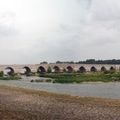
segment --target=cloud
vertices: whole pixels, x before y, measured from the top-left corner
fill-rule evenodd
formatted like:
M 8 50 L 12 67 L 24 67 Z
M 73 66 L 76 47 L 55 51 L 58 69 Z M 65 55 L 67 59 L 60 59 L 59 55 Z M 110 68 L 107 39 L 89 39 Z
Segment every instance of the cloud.
M 17 34 L 18 31 L 17 30 L 15 27 L 14 22 L 15 22 L 15 18 L 16 16 L 14 12 L 3 12 L 5 13 L 1 13 L 0 18 L 0 36 L 1 38 L 6 37 L 12 36 Z
M 10 2 L 6 0 L 4 2 L 0 2 L 1 11 L 0 16 L 0 43 L 1 45 L 0 50 L 1 58 L 0 63 L 8 64 L 19 63 L 38 63 L 45 60 L 49 62 L 54 62 L 58 60 L 66 61 L 70 61 L 72 60 L 77 61 L 91 58 L 102 59 L 116 58 L 120 58 L 120 56 L 118 52 L 120 44 L 119 38 L 120 30 L 120 2 L 117 0 L 103 0 L 105 1 L 97 0 L 74 0 L 76 1 L 70 0 L 64 0 L 58 1 L 54 0 L 48 1 L 50 0 L 34 0 L 36 1 L 30 0 L 25 0 L 17 1 L 13 0 Z M 9 2 L 9 4 L 5 3 Z
M 80 5 L 83 4 L 81 5 L 87 9 L 89 9 L 90 8 L 92 4 L 92 0 L 76 0 L 77 4 L 79 3 Z
M 93 16 L 93 20 L 104 21 L 111 21 L 115 20 L 120 19 L 120 14 L 119 16 L 120 8 L 120 1 L 116 0 L 105 0 L 104 2 L 99 0 L 94 0 L 92 6 L 91 11 L 93 15 L 92 18 Z

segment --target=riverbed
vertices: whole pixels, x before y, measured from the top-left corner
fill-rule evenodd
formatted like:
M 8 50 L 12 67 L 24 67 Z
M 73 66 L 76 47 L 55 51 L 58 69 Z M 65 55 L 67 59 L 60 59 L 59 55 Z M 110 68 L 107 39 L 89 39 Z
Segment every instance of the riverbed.
M 40 91 L 24 89 L 20 88 L 4 86 L 0 86 L 0 120 L 120 120 L 120 100 L 102 99 L 93 98 L 89 97 L 75 97 L 67 95 L 54 94 L 52 93 Z

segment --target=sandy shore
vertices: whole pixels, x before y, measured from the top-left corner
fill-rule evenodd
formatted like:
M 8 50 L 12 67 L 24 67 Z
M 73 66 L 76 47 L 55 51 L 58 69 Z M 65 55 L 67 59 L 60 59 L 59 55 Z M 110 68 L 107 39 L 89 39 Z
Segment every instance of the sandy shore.
M 120 120 L 120 101 L 118 100 L 114 100 L 102 99 L 86 97 L 74 97 L 66 95 L 61 95 L 44 92 L 40 91 L 28 90 L 18 88 L 14 88 L 10 87 L 0 86 L 0 120 Z

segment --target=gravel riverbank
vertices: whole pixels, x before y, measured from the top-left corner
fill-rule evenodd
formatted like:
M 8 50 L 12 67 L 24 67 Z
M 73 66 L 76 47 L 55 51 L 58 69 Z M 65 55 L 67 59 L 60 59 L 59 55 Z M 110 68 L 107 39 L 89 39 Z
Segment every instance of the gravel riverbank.
M 0 120 L 120 120 L 120 100 L 101 99 L 97 98 L 83 97 L 74 97 L 66 95 L 61 95 L 44 92 L 40 91 L 23 89 L 19 88 L 8 87 L 4 86 L 0 86 Z

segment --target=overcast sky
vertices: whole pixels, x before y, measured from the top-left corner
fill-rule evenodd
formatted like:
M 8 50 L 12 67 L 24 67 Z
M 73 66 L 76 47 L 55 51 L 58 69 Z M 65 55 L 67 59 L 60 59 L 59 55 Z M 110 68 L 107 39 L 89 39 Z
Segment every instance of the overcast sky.
M 120 0 L 1 0 L 0 3 L 0 60 L 0 64 L 20 64 L 39 63 L 42 61 L 54 62 L 58 60 L 63 61 L 75 61 L 84 60 L 89 58 L 100 59 L 120 59 Z

